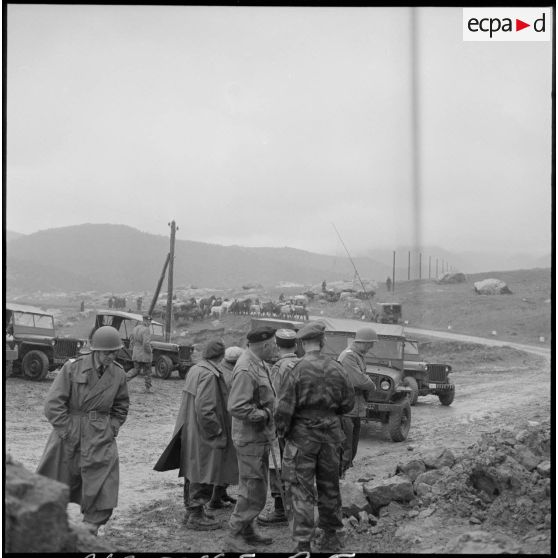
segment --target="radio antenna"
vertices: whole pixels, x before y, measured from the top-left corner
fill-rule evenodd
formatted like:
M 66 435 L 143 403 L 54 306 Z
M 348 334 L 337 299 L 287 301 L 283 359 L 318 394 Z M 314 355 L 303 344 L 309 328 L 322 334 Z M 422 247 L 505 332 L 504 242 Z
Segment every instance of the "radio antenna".
M 332 225 L 338 235 L 339 239 L 343 246 L 352 265 L 354 269 L 356 275 L 362 287 L 364 293 L 366 296 L 366 289 L 355 264 L 342 238 L 338 230 L 332 221 Z M 371 302 L 369 298 L 367 298 L 368 304 L 369 304 L 372 316 L 374 315 L 374 311 Z

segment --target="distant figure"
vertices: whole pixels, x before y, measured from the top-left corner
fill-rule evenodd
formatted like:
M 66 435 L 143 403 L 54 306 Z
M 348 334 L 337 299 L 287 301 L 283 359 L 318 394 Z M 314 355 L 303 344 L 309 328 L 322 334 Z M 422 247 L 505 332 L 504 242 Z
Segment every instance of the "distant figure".
M 279 296 L 279 300 L 280 302 L 284 302 L 285 297 L 284 294 L 285 293 L 281 293 Z
M 80 312 L 84 312 L 84 302 L 82 299 L 80 306 Z
M 130 347 L 132 350 L 132 357 L 134 368 L 128 372 L 127 377 L 128 381 L 139 375 L 145 376 L 145 389 L 146 393 L 150 392 L 152 384 L 151 377 L 153 355 L 151 345 L 151 317 L 147 315 L 143 315 L 143 324 L 136 325 L 130 337 Z
M 392 291 L 391 290 L 392 282 L 390 277 L 388 276 L 386 280 L 386 287 L 388 292 Z
M 322 292 L 326 292 L 327 287 L 325 279 L 324 281 L 323 279 L 321 287 L 322 291 Z
M 141 313 L 142 309 L 142 306 L 143 300 L 141 296 L 139 296 L 136 301 L 137 311 L 139 313 Z
M 113 307 L 114 300 L 112 296 L 111 296 L 108 301 L 108 305 L 109 309 L 112 309 Z

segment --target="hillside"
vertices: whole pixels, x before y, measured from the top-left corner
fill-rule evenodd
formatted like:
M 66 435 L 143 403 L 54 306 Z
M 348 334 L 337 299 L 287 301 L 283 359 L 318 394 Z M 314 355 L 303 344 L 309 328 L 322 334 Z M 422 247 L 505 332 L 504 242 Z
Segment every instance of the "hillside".
M 6 276 L 7 290 L 12 294 L 40 289 L 119 291 L 154 289 L 169 249 L 169 238 L 142 232 L 124 225 L 97 224 L 84 224 L 78 226 L 50 229 L 17 238 L 7 244 L 7 265 Z M 247 282 L 274 285 L 281 281 L 305 283 L 319 283 L 325 278 L 329 280 L 352 279 L 354 271 L 347 258 L 340 258 L 289 248 L 250 248 L 235 246 L 223 246 L 177 239 L 175 249 L 174 276 L 176 286 L 192 284 L 213 288 L 238 286 Z M 357 258 L 355 262 L 362 277 L 384 279 L 390 271 L 388 267 L 368 258 Z

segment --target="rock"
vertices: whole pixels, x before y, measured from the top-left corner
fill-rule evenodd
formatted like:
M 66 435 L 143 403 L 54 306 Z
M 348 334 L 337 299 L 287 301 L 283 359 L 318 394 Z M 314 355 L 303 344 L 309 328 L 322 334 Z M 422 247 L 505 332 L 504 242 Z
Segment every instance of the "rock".
M 5 552 L 59 552 L 68 545 L 71 536 L 66 513 L 66 509 L 69 499 L 69 489 L 67 485 L 27 471 L 23 466 L 11 463 L 6 465 L 5 494 Z
M 342 504 L 342 510 L 343 514 L 349 516 L 351 515 L 358 516 L 360 511 L 372 511 L 368 500 L 363 490 L 363 485 L 359 483 L 355 483 L 350 481 L 340 480 L 340 488 Z
M 348 523 L 354 528 L 355 528 L 358 526 L 359 522 L 357 518 L 351 515 L 348 519 Z
M 517 461 L 525 468 L 530 471 L 534 470 L 542 460 L 542 458 L 535 455 L 528 447 L 522 446 L 517 448 L 514 456 Z
M 420 512 L 419 511 L 418 518 L 420 519 L 424 519 L 431 516 L 435 511 L 435 509 L 431 507 L 430 507 L 426 509 L 425 509 Z
M 396 474 L 402 473 L 406 475 L 413 483 L 418 475 L 426 471 L 426 466 L 422 460 L 413 460 L 403 464 L 398 464 L 396 468 Z
M 415 482 L 415 490 L 418 497 L 423 497 L 426 495 L 430 495 L 432 491 L 432 487 L 428 484 L 427 483 Z
M 410 511 L 409 510 L 408 517 L 411 518 L 415 517 L 419 515 L 419 512 L 415 509 L 414 509 Z
M 546 529 L 550 529 L 550 528 L 552 524 L 552 515 L 550 514 L 546 514 L 545 517 L 544 521 L 544 525 Z
M 474 292 L 477 294 L 486 295 L 509 294 L 513 294 L 509 288 L 504 281 L 498 280 L 500 279 L 491 278 L 480 281 L 474 282 Z
M 374 481 L 365 484 L 363 488 L 366 497 L 374 513 L 375 512 L 392 501 L 405 502 L 410 502 L 414 497 L 413 484 L 406 478 L 399 476 L 394 476 L 384 480 Z
M 480 524 L 483 522 L 480 519 L 474 516 L 471 516 L 469 520 L 470 523 L 473 524 Z
M 437 284 L 453 284 L 466 282 L 466 277 L 464 273 L 458 272 L 446 272 L 439 276 L 437 280 Z
M 358 518 L 361 523 L 368 523 L 369 521 L 367 512 L 363 510 L 358 513 Z
M 491 554 L 514 553 L 521 553 L 521 546 L 515 541 L 509 537 L 501 534 L 493 534 L 483 531 L 472 531 L 459 535 L 448 542 L 443 552 L 455 554 Z
M 434 469 L 427 471 L 418 475 L 415 481 L 415 485 L 420 484 L 425 484 L 432 485 L 440 480 L 444 478 L 444 471 L 437 469 Z
M 550 461 L 543 461 L 537 465 L 536 469 L 539 474 L 544 477 L 549 477 L 552 468 L 551 463 Z
M 439 448 L 422 453 L 421 457 L 427 469 L 440 469 L 445 466 L 452 467 L 455 463 L 456 459 L 455 456 L 451 450 L 446 448 Z

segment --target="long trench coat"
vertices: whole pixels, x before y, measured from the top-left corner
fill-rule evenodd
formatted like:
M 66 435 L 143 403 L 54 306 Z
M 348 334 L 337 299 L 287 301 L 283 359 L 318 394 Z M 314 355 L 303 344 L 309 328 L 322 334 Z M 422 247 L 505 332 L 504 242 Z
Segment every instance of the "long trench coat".
M 188 371 L 183 390 L 183 398 L 176 422 L 173 437 L 153 469 L 163 471 L 179 468 L 179 476 L 185 476 L 190 482 L 223 485 L 238 483 L 238 467 L 236 454 L 231 437 L 231 419 L 227 412 L 227 403 L 228 393 L 222 373 L 217 366 L 203 359 Z
M 134 328 L 130 337 L 130 345 L 132 349 L 132 360 L 135 362 L 143 362 L 152 363 L 153 355 L 151 344 L 151 333 L 150 328 L 142 324 L 138 324 Z
M 128 413 L 129 401 L 125 372 L 119 364 L 113 363 L 107 367 L 100 379 L 95 372 L 92 353 L 66 362 L 56 377 L 47 395 L 44 408 L 45 415 L 53 427 L 38 467 L 37 473 L 64 483 L 70 487 L 70 501 L 81 504 L 82 513 L 111 509 L 117 506 L 119 481 L 119 463 L 117 447 L 115 438 Z

